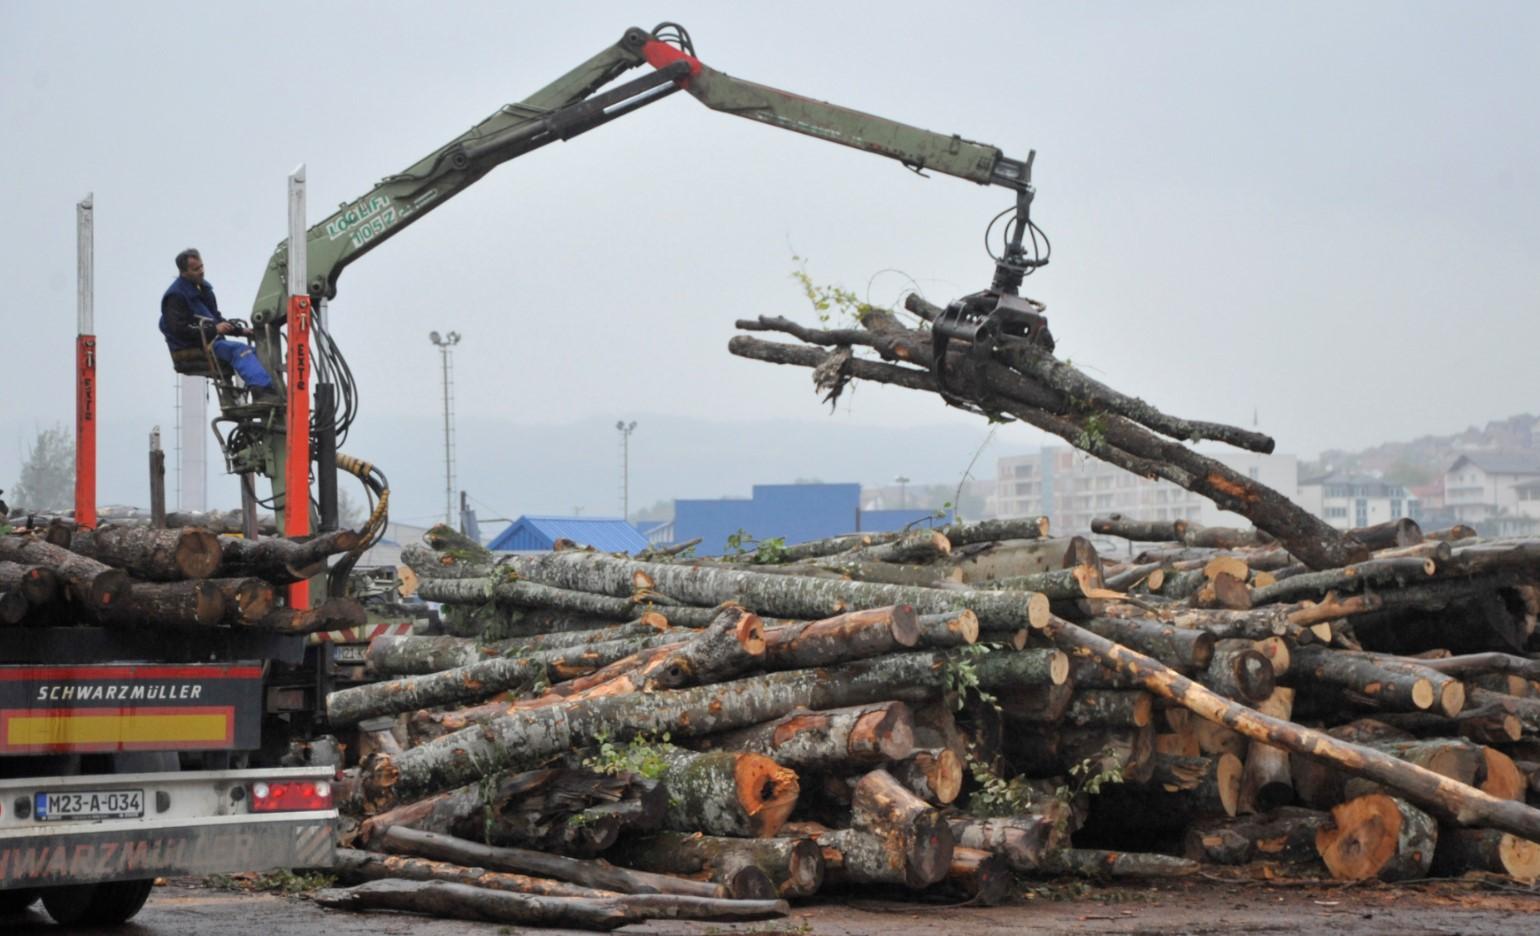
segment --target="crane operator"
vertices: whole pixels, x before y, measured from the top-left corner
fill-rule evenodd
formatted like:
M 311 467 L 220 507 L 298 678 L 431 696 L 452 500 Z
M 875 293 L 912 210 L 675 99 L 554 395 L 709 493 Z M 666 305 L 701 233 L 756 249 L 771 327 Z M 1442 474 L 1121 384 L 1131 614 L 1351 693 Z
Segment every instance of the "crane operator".
M 253 402 L 278 402 L 279 398 L 270 376 L 260 362 L 251 346 L 222 336 L 242 334 L 241 328 L 221 316 L 213 286 L 205 280 L 203 261 L 197 248 L 187 248 L 175 256 L 178 275 L 162 297 L 159 327 L 165 338 L 174 361 L 201 355 L 205 352 L 200 331 L 211 323 L 217 336 L 207 347 L 219 361 L 234 369 L 250 389 Z

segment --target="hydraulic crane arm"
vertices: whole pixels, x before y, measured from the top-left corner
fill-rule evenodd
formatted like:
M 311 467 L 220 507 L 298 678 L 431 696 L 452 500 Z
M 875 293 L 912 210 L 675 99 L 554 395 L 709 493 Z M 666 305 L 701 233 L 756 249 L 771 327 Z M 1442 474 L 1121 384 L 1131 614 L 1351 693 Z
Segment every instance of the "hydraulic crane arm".
M 709 108 L 895 159 L 916 172 L 928 169 L 982 184 L 996 184 L 1017 189 L 1030 184 L 1030 162 L 1006 158 L 1000 149 L 952 135 L 941 134 L 737 78 L 708 67 L 686 51 L 653 38 L 643 50 L 649 64 L 660 69 L 685 61 L 691 70 L 688 77 L 680 80 L 686 90 Z
M 657 73 L 596 95 L 597 90 L 644 61 L 643 50 L 653 37 L 642 29 L 628 29 L 620 40 L 524 100 L 506 106 L 397 175 L 387 177 L 362 197 L 343 205 L 333 214 L 307 231 L 308 291 L 313 299 L 335 297 L 337 278 L 345 267 L 417 219 L 474 183 L 498 164 L 555 141 L 567 139 L 677 90 L 670 80 L 683 72 L 684 65 L 667 75 Z M 260 283 L 250 319 L 257 328 L 281 323 L 286 308 L 287 240 L 277 247 Z

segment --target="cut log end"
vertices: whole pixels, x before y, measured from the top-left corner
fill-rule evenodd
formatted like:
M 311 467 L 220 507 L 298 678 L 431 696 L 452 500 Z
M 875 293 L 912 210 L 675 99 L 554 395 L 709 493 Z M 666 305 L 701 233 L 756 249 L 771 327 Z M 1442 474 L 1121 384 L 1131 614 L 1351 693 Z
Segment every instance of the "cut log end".
M 1237 815 L 1244 767 L 1243 761 L 1231 752 L 1219 755 L 1214 769 L 1220 803 L 1227 816 L 1233 817 Z
M 742 615 L 736 626 L 736 638 L 746 653 L 752 656 L 764 656 L 766 645 L 763 622 L 759 616 L 750 612 Z
M 1408 822 L 1426 818 L 1404 803 L 1384 794 L 1369 794 L 1348 801 L 1332 808 L 1332 824 L 1317 831 L 1317 850 L 1333 877 L 1340 880 L 1397 879 L 1404 877 L 1406 866 L 1420 866 L 1424 872 L 1432 859 L 1433 839 L 1419 834 L 1417 829 L 1406 827 Z
M 1027 623 L 1031 629 L 1040 630 L 1047 626 L 1052 618 L 1050 602 L 1046 595 L 1034 592 L 1028 595 L 1026 607 Z
M 894 607 L 891 616 L 891 633 L 894 640 L 899 646 L 908 648 L 916 646 L 919 642 L 921 636 L 918 615 L 911 604 L 899 604 Z M 975 634 L 977 626 L 975 617 Z
M 1438 707 L 1441 712 L 1447 717 L 1453 718 L 1459 714 L 1464 708 L 1466 693 L 1463 682 L 1457 681 L 1452 681 L 1445 684 L 1439 693 Z
M 767 837 L 775 835 L 786 821 L 795 806 L 800 790 L 797 773 L 777 764 L 767 756 L 750 754 L 738 757 L 734 777 L 740 803 L 749 817 L 755 837 Z
M 1061 651 L 1055 651 L 1049 666 L 1049 675 L 1053 685 L 1062 685 L 1068 680 L 1071 669 L 1069 656 Z
M 1540 879 L 1540 844 L 1504 832 L 1498 852 L 1499 859 L 1503 872 L 1521 883 L 1531 884 Z
M 1420 710 L 1426 710 L 1432 707 L 1436 699 L 1436 694 L 1432 682 L 1426 678 L 1415 680 L 1412 689 L 1411 698 L 1414 705 Z

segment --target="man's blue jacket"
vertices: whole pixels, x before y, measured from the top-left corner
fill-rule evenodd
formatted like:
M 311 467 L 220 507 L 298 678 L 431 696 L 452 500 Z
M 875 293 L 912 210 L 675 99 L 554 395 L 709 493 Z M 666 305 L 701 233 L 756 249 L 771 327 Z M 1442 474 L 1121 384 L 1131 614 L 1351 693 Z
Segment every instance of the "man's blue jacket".
M 212 285 L 205 280 L 200 286 L 183 277 L 178 276 L 164 294 L 161 303 L 161 314 L 159 326 L 171 351 L 201 347 L 197 331 L 192 327 L 196 318 L 212 319 L 215 323 L 224 321 L 217 304 L 217 299 Z

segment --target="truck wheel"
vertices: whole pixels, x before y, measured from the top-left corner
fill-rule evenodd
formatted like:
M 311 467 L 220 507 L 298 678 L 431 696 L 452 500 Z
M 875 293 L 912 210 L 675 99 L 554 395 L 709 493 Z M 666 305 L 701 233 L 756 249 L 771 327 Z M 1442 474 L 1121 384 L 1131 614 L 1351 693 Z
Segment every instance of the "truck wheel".
M 21 889 L 17 890 L 0 891 L 0 917 L 6 917 L 18 915 L 27 910 L 39 897 L 39 891 L 35 889 Z
M 143 907 L 153 887 L 153 879 L 69 886 L 45 889 L 42 896 L 44 907 L 55 921 L 62 926 L 89 925 L 114 925 L 131 919 Z

